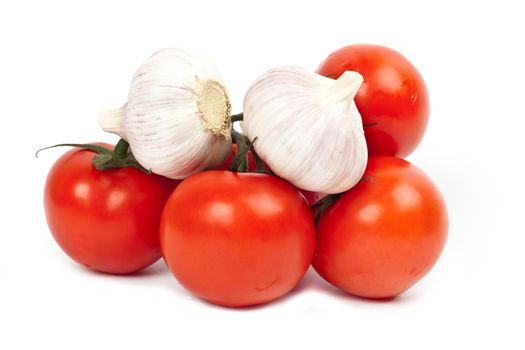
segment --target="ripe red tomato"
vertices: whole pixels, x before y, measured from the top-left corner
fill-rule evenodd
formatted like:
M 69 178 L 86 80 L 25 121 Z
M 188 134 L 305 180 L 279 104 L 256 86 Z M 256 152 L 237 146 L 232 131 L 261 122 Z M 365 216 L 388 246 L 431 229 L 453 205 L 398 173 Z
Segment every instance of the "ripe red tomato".
M 352 294 L 369 298 L 386 298 L 396 296 L 409 288 L 424 276 L 434 265 L 441 253 L 446 240 L 448 228 L 448 218 L 444 201 L 439 191 L 429 178 L 418 168 L 406 161 L 395 157 L 370 157 L 364 180 L 342 195 L 337 202 L 330 207 L 322 214 L 318 223 L 316 255 L 312 264 L 317 272 L 330 283 Z
M 74 149 L 61 156 L 52 167 L 47 178 L 44 194 L 45 213 L 50 230 L 59 245 L 73 260 L 94 270 L 108 273 L 121 274 L 133 273 L 150 265 L 161 257 L 158 234 L 158 229 L 163 206 L 178 182 L 154 174 L 149 175 L 130 167 L 100 171 L 92 165 L 92 160 L 96 153 L 85 149 Z M 101 144 L 109 148 L 113 146 Z
M 364 128 L 368 147 L 369 155 L 388 155 L 402 157 L 409 155 L 417 146 L 423 137 L 428 123 L 429 113 L 429 101 L 427 89 L 422 77 L 415 67 L 403 56 L 397 52 L 385 47 L 373 45 L 350 45 L 337 50 L 328 56 L 316 70 L 319 74 L 336 79 L 346 70 L 358 71 L 365 78 L 362 86 L 355 97 L 355 101 L 363 120 L 363 124 L 375 124 Z
M 265 303 L 282 296 L 294 288 L 309 267 L 314 252 L 315 236 L 312 215 L 305 201 L 295 188 L 279 178 L 265 174 L 249 173 L 235 173 L 227 171 L 207 171 L 192 176 L 182 182 L 169 198 L 163 213 L 161 223 L 161 247 L 166 263 L 179 282 L 192 293 L 212 303 L 237 307 Z

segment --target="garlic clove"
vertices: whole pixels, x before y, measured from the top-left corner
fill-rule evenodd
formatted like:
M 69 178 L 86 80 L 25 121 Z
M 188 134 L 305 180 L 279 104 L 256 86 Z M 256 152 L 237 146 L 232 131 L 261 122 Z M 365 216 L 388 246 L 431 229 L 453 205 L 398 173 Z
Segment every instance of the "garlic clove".
M 227 91 L 218 71 L 213 62 L 206 56 L 185 50 L 169 48 L 158 51 L 139 67 L 132 79 L 127 103 L 119 109 L 99 113 L 99 124 L 104 131 L 117 134 L 128 141 L 135 157 L 140 164 L 158 174 L 177 179 L 183 179 L 197 172 L 220 164 L 227 158 L 231 148 L 231 124 L 230 117 L 231 107 Z
M 363 81 L 362 76 L 356 72 L 347 71 L 337 80 L 330 79 L 296 66 L 284 66 L 270 70 L 257 79 L 247 91 L 244 102 L 244 119 L 240 126 L 251 140 L 257 138 L 254 147 L 257 152 L 276 174 L 302 189 L 310 191 L 330 194 L 343 192 L 354 186 L 363 175 L 367 161 L 367 150 L 361 118 L 353 99 Z

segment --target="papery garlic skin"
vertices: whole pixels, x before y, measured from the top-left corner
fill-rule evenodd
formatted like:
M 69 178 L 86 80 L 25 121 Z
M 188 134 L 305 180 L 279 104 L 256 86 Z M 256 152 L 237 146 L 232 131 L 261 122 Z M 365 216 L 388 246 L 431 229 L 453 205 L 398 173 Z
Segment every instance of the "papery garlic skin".
M 127 141 L 137 161 L 144 167 L 155 173 L 174 179 L 182 179 L 202 170 L 221 164 L 227 157 L 231 150 L 231 125 L 230 116 L 231 108 L 227 91 L 213 62 L 205 56 L 185 50 L 169 48 L 158 51 L 139 67 L 132 79 L 127 102 L 121 109 L 99 113 L 99 123 L 103 130 L 117 134 Z
M 347 71 L 337 80 L 321 76 L 301 67 L 293 66 L 284 66 L 270 70 L 257 79 L 247 91 L 244 101 L 244 118 L 241 126 L 244 133 L 252 140 L 256 139 L 254 147 L 259 156 L 269 165 L 273 172 L 301 189 L 329 194 L 344 192 L 354 186 L 362 178 L 367 162 L 367 149 L 361 117 L 353 99 L 363 81 L 363 77 L 357 72 Z

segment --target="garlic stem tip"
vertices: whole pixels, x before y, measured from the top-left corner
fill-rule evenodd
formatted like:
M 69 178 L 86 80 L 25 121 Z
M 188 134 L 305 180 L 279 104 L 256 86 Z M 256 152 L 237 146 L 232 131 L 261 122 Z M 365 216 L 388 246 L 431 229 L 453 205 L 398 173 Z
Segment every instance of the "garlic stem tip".
M 99 112 L 98 117 L 98 121 L 101 128 L 106 132 L 115 133 L 119 133 L 122 129 L 122 123 L 124 119 L 127 112 L 127 104 L 124 104 L 121 108 Z
M 330 94 L 342 99 L 353 99 L 357 93 L 362 84 L 364 79 L 362 75 L 357 72 L 353 71 L 345 71 L 333 84 Z

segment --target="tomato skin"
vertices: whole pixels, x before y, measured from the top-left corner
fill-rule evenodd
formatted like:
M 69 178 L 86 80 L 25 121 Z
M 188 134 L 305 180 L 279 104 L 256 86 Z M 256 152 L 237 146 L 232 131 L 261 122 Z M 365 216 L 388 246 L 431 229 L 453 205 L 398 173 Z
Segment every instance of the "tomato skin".
M 95 168 L 91 162 L 96 153 L 83 149 L 74 149 L 67 152 L 56 161 L 47 177 L 44 193 L 44 204 L 46 217 L 49 228 L 55 240 L 67 255 L 76 262 L 97 271 L 115 274 L 129 274 L 149 266 L 161 257 L 158 233 L 160 218 L 164 204 L 178 182 L 154 174 L 149 175 L 130 167 L 100 171 Z M 112 149 L 111 145 L 99 144 Z
M 337 202 L 321 215 L 317 229 L 317 246 L 313 266 L 324 279 L 349 293 L 366 298 L 386 298 L 393 297 L 407 290 L 429 272 L 439 257 L 445 245 L 448 228 L 448 217 L 444 201 L 438 189 L 420 169 L 406 161 L 395 157 L 370 157 L 364 179 L 353 188 L 342 195 Z
M 227 171 L 207 171 L 192 176 L 183 181 L 168 200 L 161 221 L 161 246 L 165 261 L 180 284 L 197 296 L 210 302 L 226 306 L 237 307 L 265 303 L 280 297 L 294 288 L 309 267 L 314 253 L 315 237 L 312 215 L 305 201 L 296 189 L 283 180 L 266 174 L 246 173 L 235 173 Z
M 365 128 L 365 135 L 367 142 L 369 155 L 387 155 L 401 157 L 406 157 L 417 147 L 424 135 L 428 122 L 430 110 L 428 92 L 424 81 L 420 73 L 406 58 L 396 51 L 382 46 L 361 44 L 348 46 L 338 49 L 326 58 L 317 69 L 317 73 L 336 79 L 346 70 L 358 71 L 364 77 L 364 81 L 354 100 L 365 124 L 378 123 Z

